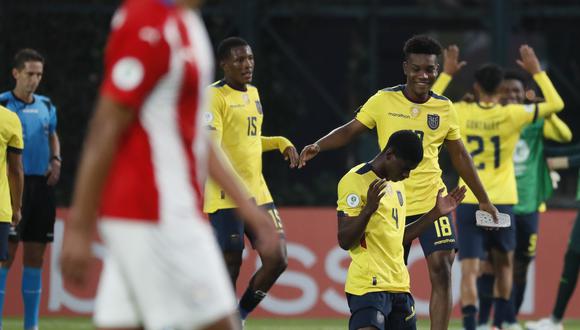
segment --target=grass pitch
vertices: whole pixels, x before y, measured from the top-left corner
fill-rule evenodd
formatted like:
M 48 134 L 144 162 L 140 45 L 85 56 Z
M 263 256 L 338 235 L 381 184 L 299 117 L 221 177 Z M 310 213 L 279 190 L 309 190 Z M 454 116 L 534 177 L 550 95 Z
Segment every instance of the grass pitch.
M 348 319 L 250 319 L 246 324 L 246 330 L 343 330 L 348 328 Z M 77 330 L 94 329 L 89 318 L 78 318 L 46 317 L 40 319 L 40 330 Z M 18 330 L 22 329 L 22 318 L 5 318 L 3 324 L 3 330 Z M 569 320 L 564 322 L 565 330 L 580 330 L 580 320 Z M 461 325 L 459 320 L 453 320 L 450 326 L 450 330 L 458 330 L 462 329 Z M 418 329 L 429 329 L 429 324 L 428 320 L 419 320 Z

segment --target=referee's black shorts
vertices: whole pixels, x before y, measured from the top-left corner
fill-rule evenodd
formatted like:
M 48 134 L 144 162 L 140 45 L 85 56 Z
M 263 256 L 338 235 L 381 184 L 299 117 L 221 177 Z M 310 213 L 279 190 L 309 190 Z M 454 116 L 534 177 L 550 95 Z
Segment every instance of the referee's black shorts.
M 15 231 L 11 231 L 10 239 L 13 241 L 34 242 L 45 243 L 52 242 L 54 237 L 54 226 L 56 214 L 56 210 L 54 188 L 48 185 L 46 176 L 30 175 L 26 175 L 24 182 L 23 200 L 22 209 L 22 218 Z

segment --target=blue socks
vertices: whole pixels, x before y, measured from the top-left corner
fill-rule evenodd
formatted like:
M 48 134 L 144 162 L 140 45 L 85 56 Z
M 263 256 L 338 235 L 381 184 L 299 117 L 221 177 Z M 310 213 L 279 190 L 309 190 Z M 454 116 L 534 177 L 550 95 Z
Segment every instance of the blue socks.
M 0 328 L 2 324 L 3 307 L 4 307 L 5 294 L 6 282 L 8 273 L 8 269 L 4 267 L 0 267 Z
M 462 306 L 463 323 L 464 329 L 467 330 L 475 330 L 476 328 L 476 320 L 477 308 L 473 305 Z
M 41 294 L 42 280 L 42 270 L 39 268 L 24 267 L 22 275 L 22 294 L 24 305 L 25 314 L 24 317 L 24 329 L 33 329 L 38 326 L 39 312 Z
M 485 273 L 477 278 L 477 284 L 479 303 L 478 325 L 486 324 L 488 322 L 493 302 L 493 288 L 495 279 L 494 275 Z

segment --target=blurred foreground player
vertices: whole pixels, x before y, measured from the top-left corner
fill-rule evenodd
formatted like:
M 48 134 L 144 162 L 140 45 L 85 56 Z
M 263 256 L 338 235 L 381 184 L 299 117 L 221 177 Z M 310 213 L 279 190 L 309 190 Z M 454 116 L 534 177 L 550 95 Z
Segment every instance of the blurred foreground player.
M 63 244 L 61 264 L 63 274 L 67 280 L 83 284 L 91 256 L 90 246 L 97 217 L 101 236 L 108 250 L 96 298 L 94 321 L 98 329 L 238 329 L 240 325 L 234 296 L 223 261 L 210 226 L 201 216 L 202 193 L 201 184 L 207 171 L 238 204 L 241 215 L 256 234 L 256 248 L 263 258 L 268 259 L 279 241 L 268 215 L 251 204 L 250 197 L 223 165 L 219 155 L 208 141 L 202 121 L 206 101 L 205 90 L 212 76 L 213 61 L 206 31 L 198 11 L 199 1 L 127 0 L 115 14 L 105 59 L 105 75 L 95 113 L 90 125 L 82 156 Z

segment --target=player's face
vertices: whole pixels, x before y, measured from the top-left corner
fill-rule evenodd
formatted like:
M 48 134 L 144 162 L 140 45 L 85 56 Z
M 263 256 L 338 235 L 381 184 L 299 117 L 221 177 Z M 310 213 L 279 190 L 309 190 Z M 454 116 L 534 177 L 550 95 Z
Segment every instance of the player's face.
M 231 48 L 230 55 L 223 63 L 224 74 L 228 80 L 236 84 L 242 85 L 244 84 L 251 83 L 253 77 L 254 63 L 254 58 L 252 50 L 248 45 Z
M 34 61 L 25 62 L 24 68 L 20 69 L 13 69 L 13 76 L 16 81 L 16 89 L 20 91 L 25 93 L 30 94 L 35 92 L 42 78 L 43 72 L 43 66 L 42 62 Z
M 408 178 L 412 170 L 416 168 L 417 164 L 412 164 L 408 161 L 398 158 L 392 153 L 387 156 L 388 161 L 384 163 L 383 173 L 387 174 L 386 180 L 387 179 L 394 182 L 401 181 Z
M 520 80 L 513 79 L 503 80 L 501 87 L 501 102 L 505 104 L 520 104 L 524 103 L 525 97 L 525 92 L 523 84 Z
M 438 75 L 438 69 L 437 56 L 433 54 L 432 55 L 424 54 L 410 54 L 407 60 L 403 64 L 404 72 L 407 78 L 407 88 L 417 96 L 423 96 L 428 94 Z

